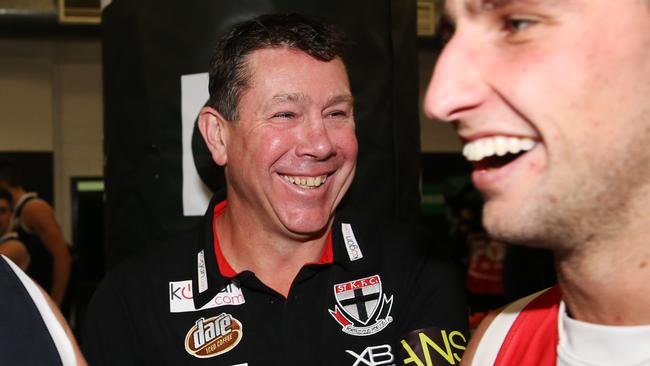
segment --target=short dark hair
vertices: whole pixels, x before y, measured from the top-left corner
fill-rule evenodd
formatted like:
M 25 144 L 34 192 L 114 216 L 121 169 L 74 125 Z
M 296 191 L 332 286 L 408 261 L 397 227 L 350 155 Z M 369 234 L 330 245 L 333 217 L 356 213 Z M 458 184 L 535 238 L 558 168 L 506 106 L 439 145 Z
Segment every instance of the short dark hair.
M 9 191 L 5 189 L 0 187 L 0 200 L 6 200 L 8 203 L 10 208 L 13 208 L 13 197 Z
M 0 161 L 0 181 L 5 182 L 11 187 L 17 187 L 22 185 L 22 176 L 16 164 L 11 160 L 3 157 Z
M 286 14 L 272 14 L 264 15 L 236 24 L 217 44 L 210 62 L 209 73 L 209 88 L 210 98 L 207 105 L 216 109 L 226 120 L 233 121 L 239 120 L 238 105 L 241 94 L 249 85 L 250 73 L 246 70 L 247 62 L 247 55 L 257 50 L 271 48 L 286 47 L 303 51 L 315 59 L 322 61 L 330 61 L 338 57 L 343 60 L 343 52 L 348 43 L 343 33 L 331 25 L 301 14 L 290 13 Z

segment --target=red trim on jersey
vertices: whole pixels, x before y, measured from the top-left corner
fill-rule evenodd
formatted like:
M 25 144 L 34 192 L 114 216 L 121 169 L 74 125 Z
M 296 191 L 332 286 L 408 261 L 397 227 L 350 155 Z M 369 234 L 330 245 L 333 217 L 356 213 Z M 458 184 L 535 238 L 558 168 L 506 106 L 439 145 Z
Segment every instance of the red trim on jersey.
M 220 246 L 216 229 L 216 224 L 217 218 L 223 214 L 227 206 L 227 200 L 224 200 L 216 205 L 213 212 L 213 225 L 214 249 L 219 270 L 222 276 L 230 278 L 234 277 L 238 274 L 231 266 L 227 261 L 222 252 Z
M 213 213 L 213 235 L 214 249 L 219 270 L 222 276 L 230 278 L 234 277 L 238 274 L 227 261 L 221 250 L 216 229 L 216 224 L 217 218 L 223 214 L 227 206 L 227 199 L 215 205 Z M 318 262 L 308 263 L 311 264 L 328 264 L 333 262 L 332 236 L 332 232 L 330 228 L 327 238 L 326 244 L 323 250 L 321 257 Z
M 333 259 L 332 238 L 332 231 L 331 228 L 328 234 L 326 244 L 324 248 L 320 259 L 316 262 L 311 262 L 307 264 L 328 264 L 333 263 Z
M 557 345 L 559 341 L 558 328 L 558 317 L 561 294 L 559 287 L 555 286 L 531 301 L 520 313 L 511 327 L 500 349 L 496 359 L 494 365 L 541 366 L 555 366 L 557 357 Z

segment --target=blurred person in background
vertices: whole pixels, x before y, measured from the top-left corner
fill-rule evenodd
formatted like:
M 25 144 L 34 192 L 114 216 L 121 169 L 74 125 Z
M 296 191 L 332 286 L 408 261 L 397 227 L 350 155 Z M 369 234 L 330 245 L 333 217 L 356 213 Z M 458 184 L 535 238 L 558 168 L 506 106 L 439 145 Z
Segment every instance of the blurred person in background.
M 0 188 L 0 254 L 5 256 L 10 259 L 24 271 L 28 267 L 30 260 L 29 254 L 25 246 L 18 238 L 17 233 L 9 230 L 11 225 L 11 219 L 13 212 L 13 206 L 12 208 L 13 198 L 11 195 L 6 189 Z
M 56 304 L 60 306 L 65 295 L 69 279 L 72 259 L 69 248 L 65 241 L 60 228 L 54 216 L 53 208 L 45 201 L 37 197 L 36 193 L 28 192 L 23 188 L 21 175 L 18 168 L 14 162 L 3 158 L 0 162 L 0 187 L 10 192 L 13 198 L 14 206 L 12 230 L 16 232 L 20 241 L 26 246 L 31 262 L 26 272 L 42 287 L 48 292 Z

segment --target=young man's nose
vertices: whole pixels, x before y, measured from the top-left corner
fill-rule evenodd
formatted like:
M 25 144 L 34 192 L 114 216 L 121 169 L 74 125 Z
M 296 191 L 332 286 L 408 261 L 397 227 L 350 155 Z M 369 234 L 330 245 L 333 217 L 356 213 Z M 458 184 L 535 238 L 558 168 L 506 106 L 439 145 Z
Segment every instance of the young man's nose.
M 480 105 L 484 100 L 490 87 L 486 82 L 481 66 L 482 56 L 477 42 L 470 39 L 466 36 L 455 35 L 444 48 L 437 62 L 424 99 L 424 111 L 429 118 L 442 121 L 455 121 L 463 112 L 468 111 Z

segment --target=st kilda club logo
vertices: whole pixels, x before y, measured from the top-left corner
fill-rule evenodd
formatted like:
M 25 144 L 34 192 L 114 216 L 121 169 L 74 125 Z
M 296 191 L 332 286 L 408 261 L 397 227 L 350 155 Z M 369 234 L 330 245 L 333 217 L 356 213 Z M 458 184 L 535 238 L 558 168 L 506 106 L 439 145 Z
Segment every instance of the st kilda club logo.
M 199 358 L 207 358 L 216 356 L 227 352 L 234 348 L 240 341 L 243 335 L 242 330 L 242 324 L 236 319 L 229 314 L 223 313 L 219 315 L 208 319 L 202 318 L 198 319 L 186 335 L 185 344 L 186 351 L 192 355 Z
M 334 285 L 334 292 L 336 303 L 334 310 L 328 309 L 333 318 L 342 326 L 342 331 L 348 334 L 356 336 L 366 336 L 374 334 L 382 330 L 394 320 L 390 315 L 393 300 L 393 296 L 388 297 L 382 290 L 381 280 L 379 274 L 365 278 L 351 281 Z

